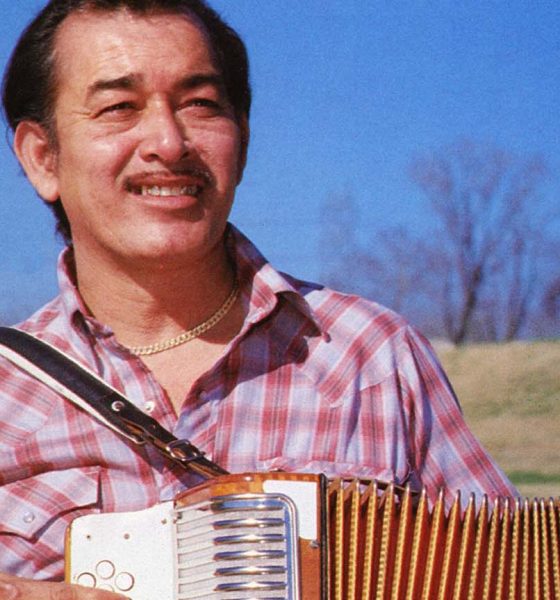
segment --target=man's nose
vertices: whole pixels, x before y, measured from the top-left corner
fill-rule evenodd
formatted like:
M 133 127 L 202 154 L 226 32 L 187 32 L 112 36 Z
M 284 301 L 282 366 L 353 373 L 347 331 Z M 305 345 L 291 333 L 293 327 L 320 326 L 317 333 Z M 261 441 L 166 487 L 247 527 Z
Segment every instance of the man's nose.
M 164 105 L 160 105 L 151 109 L 143 116 L 142 123 L 140 146 L 140 153 L 142 158 L 147 161 L 160 161 L 167 164 L 176 162 L 185 157 L 188 153 L 189 142 L 185 124 L 180 122 L 171 107 Z

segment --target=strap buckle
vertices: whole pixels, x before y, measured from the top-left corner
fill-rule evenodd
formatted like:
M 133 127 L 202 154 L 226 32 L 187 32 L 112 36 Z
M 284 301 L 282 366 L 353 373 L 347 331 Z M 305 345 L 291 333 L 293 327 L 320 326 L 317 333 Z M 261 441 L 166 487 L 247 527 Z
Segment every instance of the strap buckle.
M 177 460 L 185 464 L 187 464 L 205 457 L 205 453 L 200 450 L 186 439 L 177 439 L 167 444 L 165 447 L 166 452 L 175 460 Z

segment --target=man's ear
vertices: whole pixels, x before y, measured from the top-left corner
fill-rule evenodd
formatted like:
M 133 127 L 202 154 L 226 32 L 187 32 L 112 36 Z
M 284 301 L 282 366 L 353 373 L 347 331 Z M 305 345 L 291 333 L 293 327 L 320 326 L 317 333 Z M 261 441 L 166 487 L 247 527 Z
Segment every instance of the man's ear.
M 18 159 L 28 178 L 39 195 L 47 202 L 55 202 L 59 196 L 59 191 L 57 171 L 57 153 L 44 127 L 35 121 L 23 121 L 17 125 L 14 137 L 14 150 Z
M 247 160 L 248 148 L 250 136 L 250 130 L 247 116 L 244 115 L 238 119 L 238 124 L 240 132 L 240 153 L 238 171 L 238 183 L 240 183 L 242 179 Z

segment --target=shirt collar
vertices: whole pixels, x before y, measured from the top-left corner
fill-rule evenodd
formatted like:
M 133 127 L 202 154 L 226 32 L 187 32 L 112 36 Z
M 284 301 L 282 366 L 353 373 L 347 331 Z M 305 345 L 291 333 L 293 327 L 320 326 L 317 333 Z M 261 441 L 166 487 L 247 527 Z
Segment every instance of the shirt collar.
M 70 246 L 62 250 L 58 258 L 57 273 L 62 309 L 68 321 L 79 328 L 88 330 L 96 335 L 103 336 L 110 336 L 112 333 L 110 329 L 99 322 L 91 315 L 78 289 L 73 248 Z
M 238 281 L 242 291 L 249 295 L 249 304 L 248 321 L 254 323 L 271 314 L 276 307 L 281 296 L 294 305 L 303 316 L 311 321 L 322 335 L 326 335 L 326 328 L 319 317 L 308 303 L 302 290 L 306 284 L 278 271 L 271 265 L 250 240 L 233 225 L 229 223 L 227 235 L 227 247 L 236 268 Z
M 248 302 L 247 326 L 251 325 L 265 318 L 274 311 L 281 297 L 292 303 L 304 317 L 310 320 L 317 328 L 321 334 L 325 335 L 326 329 L 320 318 L 313 310 L 300 290 L 305 285 L 291 277 L 274 269 L 252 242 L 233 225 L 229 223 L 226 235 L 228 251 L 235 266 L 239 285 Z M 86 324 L 97 334 L 109 335 L 110 331 L 91 316 L 78 290 L 75 269 L 74 255 L 72 247 L 66 247 L 59 256 L 57 274 L 63 309 L 69 321 L 82 326 Z

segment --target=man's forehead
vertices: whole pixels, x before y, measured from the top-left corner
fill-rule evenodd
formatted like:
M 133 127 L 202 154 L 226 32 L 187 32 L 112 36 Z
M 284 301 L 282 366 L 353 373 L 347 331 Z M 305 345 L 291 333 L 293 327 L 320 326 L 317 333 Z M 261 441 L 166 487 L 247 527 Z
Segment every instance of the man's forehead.
M 203 75 L 217 80 L 219 73 L 214 54 L 207 31 L 197 18 L 189 14 L 165 11 L 135 12 L 125 9 L 106 11 L 89 9 L 76 11 L 67 17 L 58 30 L 54 49 L 55 67 L 60 84 L 64 79 L 82 74 L 87 65 L 95 65 L 96 75 L 101 87 L 114 85 L 112 81 L 121 80 L 131 86 L 141 82 L 142 76 L 129 69 L 127 62 L 132 58 L 142 58 L 149 63 L 155 63 L 171 53 L 172 59 L 167 58 L 162 67 L 181 64 L 181 59 L 206 57 L 210 66 Z M 170 52 L 172 38 L 180 48 L 178 52 Z M 115 71 L 114 66 L 120 64 L 123 69 Z M 189 28 L 190 32 L 182 32 L 183 26 Z
M 79 21 L 97 17 L 103 19 L 114 20 L 118 20 L 125 16 L 130 18 L 139 20 L 165 17 L 176 18 L 176 17 L 183 18 L 205 30 L 205 26 L 196 13 L 184 7 L 174 9 L 169 7 L 137 8 L 133 6 L 120 5 L 114 6 L 100 6 L 87 3 L 69 11 L 65 18 L 61 21 L 61 26 L 71 20 Z
M 211 46 L 209 35 L 205 26 L 197 15 L 187 10 L 168 10 L 162 9 L 140 10 L 132 10 L 126 6 L 112 9 L 104 9 L 86 6 L 70 12 L 60 24 L 55 35 L 55 44 L 62 35 L 69 29 L 80 29 L 88 24 L 99 23 L 111 24 L 125 21 L 132 25 L 149 22 L 160 26 L 163 30 L 165 23 L 180 20 L 196 27 L 206 38 L 207 43 Z

